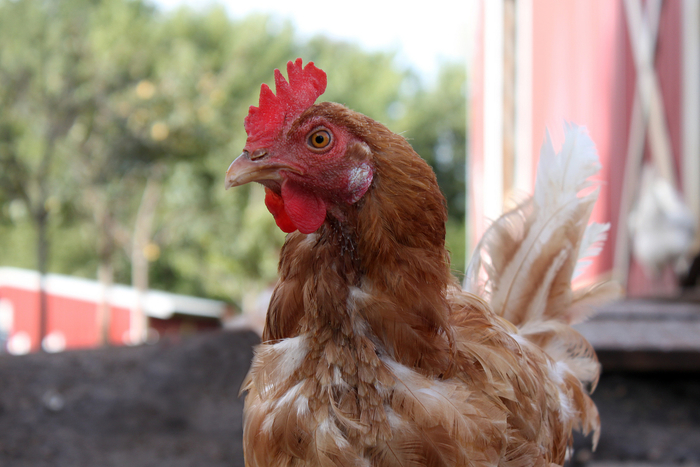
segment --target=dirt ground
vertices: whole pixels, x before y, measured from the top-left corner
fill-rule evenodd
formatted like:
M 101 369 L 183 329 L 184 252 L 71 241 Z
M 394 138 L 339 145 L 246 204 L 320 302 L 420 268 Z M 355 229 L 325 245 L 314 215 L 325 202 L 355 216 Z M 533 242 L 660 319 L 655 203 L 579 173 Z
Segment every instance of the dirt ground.
M 212 332 L 178 340 L 167 340 L 152 346 L 75 351 L 52 355 L 37 354 L 18 357 L 0 356 L 0 466 L 16 467 L 204 467 L 243 466 L 241 442 L 241 421 L 242 399 L 238 399 L 238 391 L 252 356 L 252 346 L 259 340 L 255 334 L 238 332 Z M 700 374 L 604 374 L 595 395 L 603 420 L 603 431 L 598 450 L 591 454 L 588 440 L 577 439 L 576 463 L 630 461 L 658 464 L 700 464 Z
M 591 454 L 589 441 L 577 437 L 575 460 L 579 463 L 603 461 L 621 461 L 662 465 L 700 465 L 700 373 L 660 373 L 604 373 L 593 397 L 601 416 L 602 432 L 597 450 Z
M 0 356 L 0 466 L 37 467 L 209 467 L 242 466 L 242 399 L 238 399 L 238 392 L 252 357 L 252 347 L 260 339 L 252 333 L 209 332 L 181 340 L 167 340 L 152 346 L 75 351 L 52 355 L 36 354 L 19 357 Z

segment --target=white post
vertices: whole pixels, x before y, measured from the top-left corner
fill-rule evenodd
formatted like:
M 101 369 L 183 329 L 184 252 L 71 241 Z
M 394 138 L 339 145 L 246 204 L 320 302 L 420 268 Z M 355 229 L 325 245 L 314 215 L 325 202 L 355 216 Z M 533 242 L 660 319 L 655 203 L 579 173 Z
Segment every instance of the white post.
M 683 70 L 682 99 L 683 111 L 682 127 L 683 188 L 685 201 L 693 213 L 696 219 L 700 219 L 700 0 L 684 0 L 683 7 L 683 55 Z M 698 229 L 693 247 L 693 252 L 700 250 L 700 229 Z
M 489 220 L 494 220 L 501 215 L 503 208 L 503 99 L 504 69 L 504 0 L 484 0 L 484 110 L 483 121 L 484 131 L 483 146 L 484 150 L 483 159 L 484 170 L 483 179 L 483 190 L 484 216 Z
M 516 142 L 514 187 L 516 191 L 528 194 L 532 194 L 533 186 L 533 124 L 532 120 L 533 100 L 533 0 L 518 0 L 517 4 L 516 23 L 517 35 L 516 48 Z

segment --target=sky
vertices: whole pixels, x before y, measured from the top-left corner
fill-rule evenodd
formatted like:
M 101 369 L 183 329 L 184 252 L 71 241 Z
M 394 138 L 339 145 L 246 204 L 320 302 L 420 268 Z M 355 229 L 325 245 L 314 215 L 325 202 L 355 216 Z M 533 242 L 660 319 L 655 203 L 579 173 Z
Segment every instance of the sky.
M 309 37 L 317 34 L 358 43 L 369 51 L 382 50 L 395 51 L 400 64 L 412 67 L 421 75 L 429 80 L 435 77 L 440 62 L 444 60 L 466 60 L 471 46 L 475 22 L 476 0 L 432 0 L 413 3 L 419 7 L 409 6 L 409 2 L 401 2 L 381 0 L 349 0 L 321 2 L 317 0 L 249 0 L 245 1 L 227 0 L 151 0 L 157 5 L 167 10 L 184 4 L 197 8 L 214 3 L 223 4 L 232 17 L 239 18 L 251 13 L 267 13 L 280 20 L 290 19 L 302 37 Z

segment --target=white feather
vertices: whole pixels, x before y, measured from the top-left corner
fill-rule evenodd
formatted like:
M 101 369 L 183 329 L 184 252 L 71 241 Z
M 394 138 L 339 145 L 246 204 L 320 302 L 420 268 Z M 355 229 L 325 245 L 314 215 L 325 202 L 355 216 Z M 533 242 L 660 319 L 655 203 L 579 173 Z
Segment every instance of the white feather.
M 579 249 L 577 264 L 572 279 L 573 280 L 580 276 L 592 262 L 592 258 L 598 255 L 602 250 L 604 242 L 607 238 L 610 227 L 610 223 L 601 224 L 599 223 L 590 223 L 587 227 L 584 233 Z
M 541 149 L 534 194 L 535 205 L 540 208 L 552 207 L 562 205 L 576 197 L 580 191 L 591 185 L 589 178 L 597 174 L 601 167 L 598 158 L 595 146 L 584 127 L 565 123 L 565 140 L 560 153 L 555 154 L 548 130 Z
M 593 183 L 589 178 L 599 173 L 600 165 L 594 144 L 584 127 L 566 123 L 565 140 L 560 152 L 556 154 L 548 132 L 541 149 L 534 194 L 531 203 L 525 203 L 495 221 L 482 238 L 468 268 L 465 286 L 469 291 L 479 294 L 487 300 L 498 314 L 509 318 L 512 310 L 528 310 L 527 315 L 531 318 L 542 315 L 547 304 L 547 297 L 541 294 L 550 291 L 554 280 L 561 280 L 559 270 L 566 263 L 573 269 L 574 260 L 579 260 L 582 253 L 587 257 L 599 253 L 608 228 L 597 223 L 589 229 L 584 229 L 598 194 L 598 189 L 587 190 Z M 536 285 L 542 293 L 533 294 L 532 273 L 534 267 L 542 268 L 543 252 L 549 249 L 550 255 L 553 242 L 560 242 L 562 230 L 573 224 L 580 236 L 568 242 L 568 253 L 557 254 L 553 264 L 545 266 L 544 282 Z M 509 255 L 507 263 L 498 259 L 504 244 L 517 244 L 518 248 Z M 588 264 L 584 261 L 579 266 L 581 270 Z
M 530 274 L 530 269 L 539 257 L 544 247 L 560 227 L 571 220 L 580 203 L 588 201 L 592 197 L 597 197 L 597 191 L 579 199 L 579 192 L 590 185 L 588 178 L 597 173 L 600 167 L 594 145 L 584 128 L 567 124 L 564 144 L 560 153 L 555 155 L 549 132 L 542 147 L 533 199 L 535 204 L 535 220 L 519 251 L 505 269 L 499 280 L 492 302 L 493 308 L 505 314 L 510 306 L 521 307 L 529 304 L 522 303 L 521 297 L 532 296 L 527 280 L 521 280 Z M 543 309 L 530 309 L 529 315 L 534 316 L 544 311 Z M 555 275 L 549 273 L 546 278 L 551 281 Z M 551 284 L 540 284 L 547 291 Z M 538 305 L 544 306 L 545 302 L 537 299 Z M 561 262 L 559 266 L 564 263 L 561 258 L 556 262 Z

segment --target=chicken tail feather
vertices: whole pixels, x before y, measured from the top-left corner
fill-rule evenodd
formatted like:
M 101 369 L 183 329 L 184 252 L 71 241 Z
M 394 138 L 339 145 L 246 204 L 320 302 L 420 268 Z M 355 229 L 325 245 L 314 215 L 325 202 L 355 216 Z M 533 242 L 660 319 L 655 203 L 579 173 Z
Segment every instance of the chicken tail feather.
M 571 281 L 580 275 L 601 250 L 610 224 L 587 224 L 599 191 L 590 179 L 601 169 L 594 144 L 584 127 L 567 124 L 565 130 L 565 141 L 560 152 L 556 155 L 548 133 L 542 147 L 534 194 L 531 198 L 493 222 L 477 246 L 467 272 L 465 287 L 468 291 L 485 298 L 495 312 L 520 328 L 529 323 L 551 320 L 572 324 L 586 315 L 576 293 L 572 290 Z M 607 286 L 602 289 L 608 297 L 615 286 Z
M 585 433 L 594 432 L 594 445 L 598 439 L 599 423 L 598 413 L 588 394 L 596 386 L 600 368 L 594 349 L 571 325 L 581 321 L 589 316 L 593 307 L 619 295 L 620 287 L 611 282 L 573 290 L 572 283 L 601 251 L 609 229 L 609 224 L 588 223 L 599 190 L 590 179 L 601 169 L 594 144 L 583 127 L 567 124 L 565 128 L 565 140 L 560 152 L 556 155 L 548 133 L 542 147 L 533 196 L 492 223 L 477 246 L 465 278 L 465 289 L 482 297 L 496 313 L 515 325 L 520 336 L 544 350 L 550 357 L 550 373 L 559 388 L 560 416 Z

